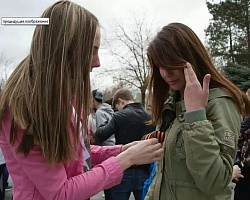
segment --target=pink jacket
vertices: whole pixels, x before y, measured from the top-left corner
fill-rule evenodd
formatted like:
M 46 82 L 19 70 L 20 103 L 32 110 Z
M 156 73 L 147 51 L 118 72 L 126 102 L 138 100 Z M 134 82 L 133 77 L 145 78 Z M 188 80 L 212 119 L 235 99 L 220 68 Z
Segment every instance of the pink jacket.
M 121 146 L 104 147 L 96 146 L 91 146 L 92 165 L 97 165 L 86 173 L 83 173 L 83 150 L 81 144 L 76 151 L 80 159 L 71 161 L 69 165 L 65 164 L 59 164 L 52 168 L 46 162 L 41 153 L 40 146 L 35 146 L 29 153 L 27 157 L 20 153 L 18 154 L 15 153 L 19 143 L 16 141 L 13 146 L 9 144 L 11 118 L 10 113 L 7 113 L 2 123 L 2 130 L 0 134 L 0 146 L 3 152 L 10 175 L 12 178 L 14 186 L 14 200 L 84 200 L 96 194 L 103 189 L 109 188 L 120 183 L 123 176 L 123 171 L 119 162 L 114 156 L 118 155 L 120 152 Z M 18 140 L 20 141 L 24 131 L 20 129 L 18 131 Z

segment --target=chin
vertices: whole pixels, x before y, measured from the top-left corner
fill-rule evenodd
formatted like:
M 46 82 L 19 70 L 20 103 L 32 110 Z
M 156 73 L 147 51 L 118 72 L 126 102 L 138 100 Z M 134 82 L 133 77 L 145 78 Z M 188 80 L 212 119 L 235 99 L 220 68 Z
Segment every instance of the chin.
M 176 87 L 171 87 L 171 90 L 175 91 L 179 91 L 181 89 Z
M 178 91 L 186 89 L 185 88 L 185 86 L 176 85 L 176 86 L 169 87 L 172 89 L 170 90 Z

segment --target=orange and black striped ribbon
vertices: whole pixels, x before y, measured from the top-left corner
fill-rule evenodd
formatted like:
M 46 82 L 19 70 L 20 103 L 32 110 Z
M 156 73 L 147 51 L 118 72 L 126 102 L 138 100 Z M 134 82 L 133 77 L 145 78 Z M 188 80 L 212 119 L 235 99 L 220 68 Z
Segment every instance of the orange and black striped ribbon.
M 144 136 L 144 138 L 145 140 L 153 138 L 157 138 L 161 144 L 162 142 L 163 144 L 165 133 L 166 132 L 154 131 Z

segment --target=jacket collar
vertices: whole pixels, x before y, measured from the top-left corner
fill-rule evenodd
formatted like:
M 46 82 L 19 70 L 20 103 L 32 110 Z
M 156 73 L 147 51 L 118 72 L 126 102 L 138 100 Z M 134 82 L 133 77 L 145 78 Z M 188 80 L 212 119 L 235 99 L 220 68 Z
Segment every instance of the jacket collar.
M 127 108 L 128 107 L 141 107 L 142 105 L 142 104 L 138 102 L 133 102 L 135 103 L 130 103 L 124 106 L 123 109 Z

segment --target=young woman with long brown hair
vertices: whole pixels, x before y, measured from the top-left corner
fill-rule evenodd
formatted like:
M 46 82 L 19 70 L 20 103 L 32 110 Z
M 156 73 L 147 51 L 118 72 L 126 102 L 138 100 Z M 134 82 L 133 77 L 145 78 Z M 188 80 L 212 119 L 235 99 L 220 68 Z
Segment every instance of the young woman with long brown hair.
M 184 24 L 178 23 L 172 23 L 162 28 L 162 29 L 149 45 L 147 54 L 151 68 L 151 78 L 149 88 L 149 96 L 152 100 L 152 123 L 157 125 L 157 129 L 165 133 L 165 138 L 163 142 L 164 155 L 160 163 L 157 165 L 156 174 L 145 199 L 156 200 L 200 200 L 231 199 L 231 189 L 229 184 L 232 180 L 232 175 L 233 165 L 237 149 L 237 142 L 242 116 L 246 115 L 250 113 L 250 104 L 245 94 L 217 71 L 212 62 L 211 58 L 206 49 L 194 32 Z
M 149 163 L 155 160 L 159 160 L 162 150 L 161 146 L 156 139 L 146 142 L 137 142 L 122 146 L 105 147 L 91 146 L 91 159 L 88 151 L 87 118 L 90 106 L 90 84 L 89 75 L 92 68 L 100 66 L 98 51 L 100 44 L 100 33 L 98 20 L 94 15 L 82 7 L 69 1 L 58 1 L 43 12 L 42 17 L 50 19 L 50 26 L 36 26 L 29 55 L 20 63 L 9 78 L 1 95 L 0 104 L 0 146 L 4 154 L 7 165 L 14 184 L 14 200 L 43 200 L 86 199 L 94 195 L 103 189 L 108 188 L 120 183 L 125 169 L 133 165 Z M 91 169 L 89 159 L 95 167 Z M 83 174 L 83 168 L 90 171 Z

